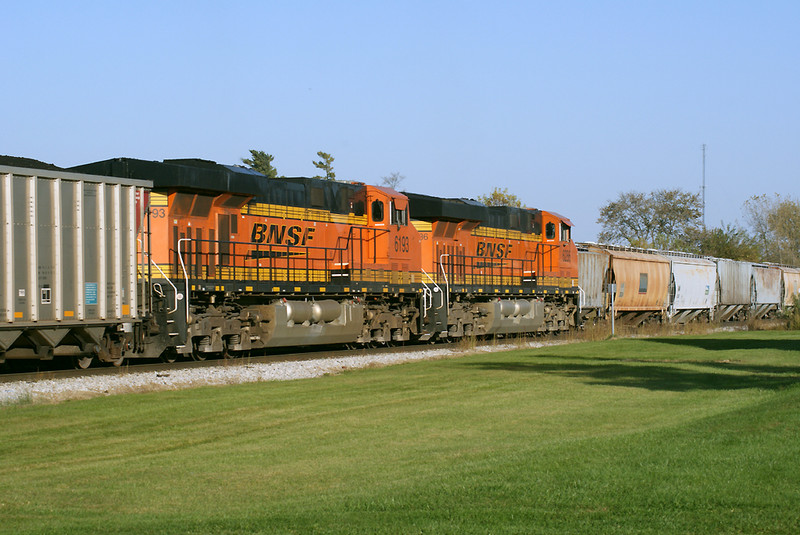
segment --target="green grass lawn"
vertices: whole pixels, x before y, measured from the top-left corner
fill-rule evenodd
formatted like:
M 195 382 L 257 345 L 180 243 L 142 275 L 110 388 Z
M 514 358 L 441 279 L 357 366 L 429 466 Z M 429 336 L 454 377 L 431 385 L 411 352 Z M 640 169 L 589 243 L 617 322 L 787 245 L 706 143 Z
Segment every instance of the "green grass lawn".
M 800 332 L 770 331 L 580 343 L 355 371 L 319 379 L 109 397 L 47 406 L 0 407 L 0 532 L 5 533 L 646 533 L 798 533 L 800 529 Z

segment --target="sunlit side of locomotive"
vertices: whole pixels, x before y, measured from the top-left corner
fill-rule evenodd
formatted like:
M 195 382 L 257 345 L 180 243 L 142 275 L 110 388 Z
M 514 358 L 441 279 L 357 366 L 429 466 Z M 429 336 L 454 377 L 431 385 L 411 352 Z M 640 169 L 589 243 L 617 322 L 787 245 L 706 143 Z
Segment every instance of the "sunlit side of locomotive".
M 557 214 L 511 207 L 490 207 L 465 199 L 447 199 L 408 193 L 416 226 L 420 232 L 420 242 L 423 271 L 423 298 L 421 306 L 424 330 L 448 337 L 518 333 L 569 329 L 575 322 L 577 302 L 577 254 L 570 236 L 571 223 Z M 543 225 L 548 229 L 554 229 L 549 237 L 540 231 Z

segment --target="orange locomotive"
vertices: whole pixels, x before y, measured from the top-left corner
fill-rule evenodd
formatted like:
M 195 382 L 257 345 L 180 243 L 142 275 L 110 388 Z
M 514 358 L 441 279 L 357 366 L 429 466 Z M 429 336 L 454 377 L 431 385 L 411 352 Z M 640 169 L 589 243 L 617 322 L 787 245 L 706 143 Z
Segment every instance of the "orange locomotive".
M 420 233 L 423 271 L 423 288 L 424 330 L 452 337 L 564 330 L 576 324 L 578 286 L 577 251 L 570 237 L 572 224 L 568 220 L 553 213 L 510 207 L 487 207 L 474 201 L 461 199 L 444 199 L 416 194 L 408 194 L 412 216 Z
M 210 354 L 236 354 L 259 348 L 334 343 L 382 343 L 569 329 L 575 323 L 578 295 L 577 251 L 570 237 L 571 222 L 555 213 L 506 207 L 487 207 L 471 201 L 406 194 L 375 186 L 307 178 L 269 179 L 251 170 L 199 160 L 169 160 L 162 163 L 128 159 L 115 159 L 78 167 L 79 171 L 128 178 L 142 178 L 154 181 L 149 213 L 149 266 L 141 276 L 152 289 L 154 331 L 177 353 L 201 359 Z

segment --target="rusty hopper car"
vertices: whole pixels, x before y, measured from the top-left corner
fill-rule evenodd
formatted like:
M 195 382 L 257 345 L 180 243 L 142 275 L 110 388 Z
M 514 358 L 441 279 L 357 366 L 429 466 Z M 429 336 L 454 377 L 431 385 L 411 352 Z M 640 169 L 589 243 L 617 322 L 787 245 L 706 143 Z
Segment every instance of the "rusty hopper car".
M 633 324 L 638 324 L 651 320 L 665 320 L 667 315 L 668 299 L 668 289 L 670 277 L 670 260 L 662 255 L 607 249 L 610 258 L 608 275 L 606 281 L 616 285 L 614 300 L 615 313 L 619 320 Z
M 0 362 L 6 359 L 50 359 L 63 356 L 73 357 L 80 366 L 87 366 L 94 357 L 117 364 L 128 354 L 145 352 L 143 321 L 149 312 L 147 290 L 139 281 L 137 270 L 143 261 L 137 254 L 137 240 L 142 240 L 141 225 L 144 221 L 149 181 L 120 179 L 52 170 L 0 166 L 0 219 L 3 223 L 0 241 L 3 261 L 0 265 Z

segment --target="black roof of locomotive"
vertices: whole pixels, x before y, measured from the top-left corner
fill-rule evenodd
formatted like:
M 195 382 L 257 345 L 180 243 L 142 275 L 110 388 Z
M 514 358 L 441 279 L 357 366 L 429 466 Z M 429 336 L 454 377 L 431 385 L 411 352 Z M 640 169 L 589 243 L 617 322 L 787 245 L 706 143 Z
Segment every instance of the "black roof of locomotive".
M 63 170 L 63 168 L 56 166 L 56 165 L 25 157 L 18 157 L 6 155 L 0 155 L 0 165 L 4 165 L 12 167 L 42 169 L 55 171 L 56 170 Z
M 363 184 L 311 178 L 283 178 L 269 179 L 256 171 L 245 167 L 225 165 L 203 159 L 173 159 L 160 162 L 126 158 L 116 158 L 72 167 L 70 171 L 124 178 L 151 180 L 154 184 L 154 190 L 184 189 L 209 193 L 229 193 L 254 197 L 254 201 L 272 204 L 329 210 L 335 213 L 347 214 L 353 209 L 351 202 L 355 193 L 362 188 Z M 476 221 L 485 226 L 531 232 L 532 212 L 526 209 L 506 206 L 490 207 L 472 199 L 442 198 L 414 193 L 403 192 L 409 199 L 410 217 L 418 220 Z
M 177 188 L 213 192 L 227 192 L 246 195 L 255 195 L 260 191 L 257 182 L 266 178 L 264 176 L 249 169 L 226 166 L 203 160 L 167 160 L 160 162 L 126 158 L 116 158 L 72 167 L 70 170 L 79 172 L 124 178 L 153 180 L 155 190 Z
M 336 213 L 349 213 L 351 209 L 350 202 L 354 193 L 361 189 L 363 185 L 311 178 L 279 178 L 271 179 L 249 168 L 219 164 L 215 162 L 201 159 L 173 159 L 160 162 L 126 158 L 117 158 L 73 167 L 72 171 L 124 178 L 140 178 L 154 181 L 154 190 L 184 189 L 210 193 L 228 193 L 253 197 L 254 201 L 297 207 L 326 209 Z
M 505 206 L 487 206 L 475 200 L 459 198 L 441 198 L 416 193 L 402 192 L 409 198 L 410 214 L 412 219 L 432 221 L 440 220 L 451 221 L 477 221 L 487 227 L 517 230 L 528 233 L 531 229 L 533 213 L 529 209 Z

